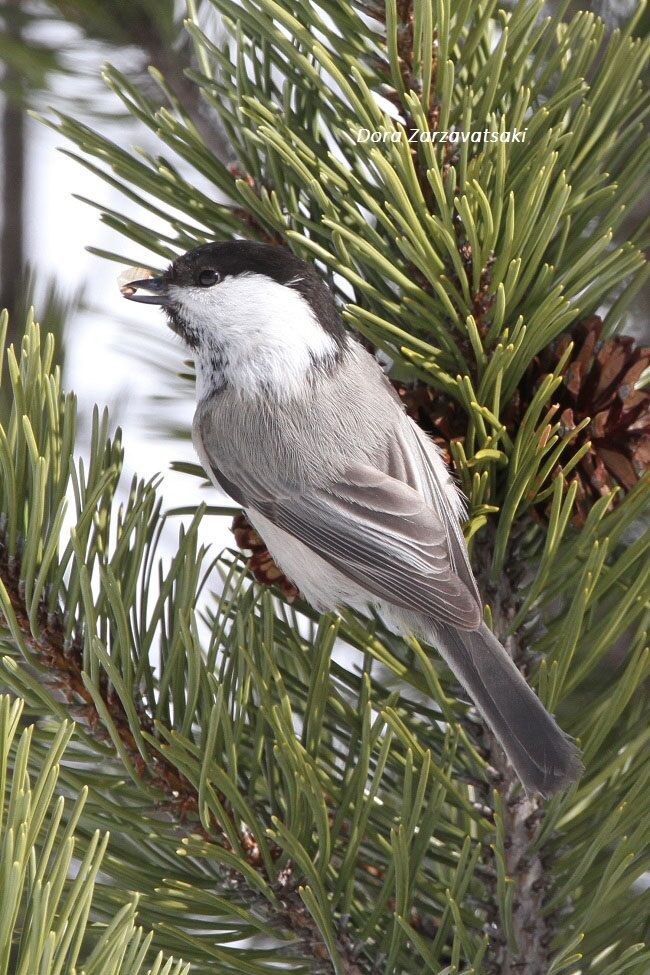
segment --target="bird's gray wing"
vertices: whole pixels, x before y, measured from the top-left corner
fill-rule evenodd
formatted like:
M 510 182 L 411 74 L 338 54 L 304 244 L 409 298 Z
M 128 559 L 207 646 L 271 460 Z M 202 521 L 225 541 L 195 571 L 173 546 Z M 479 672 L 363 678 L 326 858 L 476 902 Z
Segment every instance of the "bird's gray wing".
M 437 448 L 427 434 L 404 412 L 395 427 L 387 457 L 386 472 L 414 488 L 440 514 L 446 533 L 452 568 L 474 595 L 477 602 L 482 602 L 471 567 L 457 512 L 451 504 L 446 474 L 441 478 L 440 461 L 437 457 Z
M 462 629 L 474 629 L 480 625 L 483 615 L 474 595 L 452 569 L 445 528 L 436 513 L 414 489 L 372 467 L 358 464 L 349 466 L 341 479 L 290 497 L 270 500 L 250 499 L 248 503 L 276 525 L 298 539 L 342 573 L 374 595 L 400 607 L 427 614 L 434 619 Z
M 481 624 L 481 610 L 475 596 L 453 570 L 444 525 L 434 509 L 409 485 L 369 465 L 350 465 L 340 478 L 300 490 L 291 485 L 281 484 L 267 472 L 266 478 L 254 471 L 236 464 L 231 456 L 225 465 L 217 461 L 209 447 L 212 442 L 210 414 L 206 412 L 197 423 L 195 443 L 206 469 L 223 489 L 244 508 L 253 509 L 300 541 L 343 574 L 376 597 L 406 609 L 417 611 L 460 628 L 473 629 Z

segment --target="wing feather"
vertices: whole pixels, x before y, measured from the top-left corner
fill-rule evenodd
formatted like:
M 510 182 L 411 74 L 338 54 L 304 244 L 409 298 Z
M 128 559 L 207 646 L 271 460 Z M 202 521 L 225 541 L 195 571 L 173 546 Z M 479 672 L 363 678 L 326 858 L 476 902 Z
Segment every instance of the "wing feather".
M 473 629 L 481 624 L 480 608 L 463 582 L 450 570 L 449 557 L 440 551 L 437 544 L 426 541 L 432 527 L 425 517 L 417 519 L 422 531 L 422 542 L 418 549 L 404 545 L 402 537 L 382 532 L 372 520 L 365 521 L 359 505 L 345 517 L 340 519 L 340 498 L 335 510 L 324 497 L 317 499 L 292 499 L 290 504 L 264 504 L 260 511 L 278 526 L 300 540 L 341 572 L 376 596 L 407 609 L 423 613 L 462 629 Z
M 384 470 L 367 463 L 351 463 L 340 476 L 305 488 L 279 482 L 279 475 L 267 471 L 263 481 L 256 471 L 240 469 L 231 456 L 225 468 L 212 454 L 211 409 L 197 418 L 195 442 L 201 458 L 216 482 L 242 506 L 260 513 L 278 527 L 293 536 L 351 580 L 379 599 L 462 629 L 474 629 L 481 625 L 482 615 L 472 576 L 455 570 L 446 509 L 442 518 L 430 497 L 439 489 L 436 481 L 425 493 L 422 484 L 422 461 L 419 444 L 396 436 Z
M 446 481 L 449 475 L 442 466 L 443 462 L 437 455 L 437 448 L 427 435 L 411 418 L 404 414 L 403 421 L 392 442 L 393 451 L 402 458 L 406 474 L 405 481 L 423 496 L 436 511 L 442 511 L 452 568 L 473 594 L 478 604 L 481 605 L 481 597 L 471 567 L 458 515 L 459 511 L 452 506 Z

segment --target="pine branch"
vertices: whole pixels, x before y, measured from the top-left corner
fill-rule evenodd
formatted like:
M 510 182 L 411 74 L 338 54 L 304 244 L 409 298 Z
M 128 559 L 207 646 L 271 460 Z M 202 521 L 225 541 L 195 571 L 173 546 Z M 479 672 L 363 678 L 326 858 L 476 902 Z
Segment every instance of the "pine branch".
M 0 927 L 0 972 L 4 975 L 25 975 L 37 971 L 42 975 L 55 975 L 63 969 L 73 971 L 80 960 L 86 975 L 143 975 L 151 937 L 135 926 L 137 898 L 124 899 L 109 922 L 101 925 L 99 937 L 95 931 L 94 947 L 89 950 L 89 913 L 99 891 L 98 877 L 106 851 L 108 836 L 95 831 L 86 848 L 75 829 L 86 805 L 87 789 L 72 802 L 55 798 L 60 760 L 71 739 L 72 725 L 60 725 L 40 766 L 34 770 L 38 730 L 30 724 L 18 736 L 23 708 L 21 700 L 10 702 L 8 696 L 0 696 L 0 857 L 4 881 L 0 888 L 0 909 L 3 921 Z M 165 957 L 161 951 L 146 970 L 147 975 L 189 975 L 189 966 Z M 58 831 L 66 815 L 66 804 L 69 808 L 66 834 L 63 838 Z M 12 763 L 13 778 L 8 786 L 8 765 Z
M 159 733 L 151 713 L 138 692 L 134 691 L 129 714 L 117 690 L 114 675 L 103 669 L 97 681 L 91 681 L 84 667 L 84 642 L 79 635 L 84 625 L 82 620 L 75 621 L 70 639 L 71 623 L 51 599 L 27 602 L 24 583 L 20 577 L 21 557 L 10 553 L 4 528 L 0 540 L 0 582 L 4 621 L 13 641 L 27 656 L 29 669 L 39 677 L 47 691 L 65 700 L 69 714 L 90 732 L 91 737 L 103 745 L 112 743 L 117 753 L 134 772 L 157 814 L 170 818 L 192 842 L 202 839 L 209 843 L 217 841 L 230 856 L 230 879 L 270 927 L 294 935 L 303 958 L 309 958 L 311 971 L 330 971 L 330 951 L 336 951 L 338 970 L 346 975 L 357 975 L 360 971 L 355 962 L 356 947 L 343 930 L 334 941 L 326 941 L 317 921 L 312 917 L 293 878 L 295 867 L 289 859 L 276 876 L 271 877 L 248 825 L 239 821 L 223 793 L 217 798 L 223 821 L 211 811 L 207 817 L 199 814 L 200 790 L 167 758 L 159 743 Z M 251 872 L 257 872 L 269 894 L 264 899 L 251 883 Z M 237 857 L 242 855 L 248 873 L 237 872 Z M 32 328 L 31 336 L 34 348 L 38 349 L 37 332 Z M 273 858 L 281 856 L 281 848 L 271 847 Z M 151 744 L 143 755 L 143 740 Z M 235 849 L 233 836 L 242 840 Z M 223 816 L 228 818 L 229 828 L 224 828 Z M 137 717 L 137 734 L 133 719 Z
M 197 821 L 197 797 L 189 782 L 179 775 L 176 769 L 158 755 L 153 755 L 153 769 L 144 763 L 121 701 L 112 691 L 106 674 L 102 675 L 99 692 L 102 708 L 98 709 L 96 697 L 88 690 L 83 671 L 83 646 L 78 637 L 66 642 L 64 622 L 59 612 L 48 611 L 45 601 L 39 605 L 36 616 L 38 637 L 34 636 L 18 575 L 0 538 L 0 576 L 25 645 L 33 652 L 34 662 L 45 675 L 47 685 L 62 695 L 76 721 L 83 723 L 102 743 L 110 738 L 102 713 L 106 714 L 132 764 L 146 785 L 160 792 L 163 798 L 157 803 L 157 807 L 181 823 L 186 819 Z M 134 702 L 142 730 L 151 734 L 155 731 L 153 722 L 140 698 L 136 698 Z
M 131 77 L 143 84 L 147 83 L 146 67 L 188 122 L 194 127 L 215 158 L 226 163 L 235 161 L 234 149 L 222 128 L 218 113 L 209 111 L 199 89 L 185 75 L 193 65 L 191 40 L 185 36 L 176 20 L 177 12 L 173 2 L 163 2 L 153 6 L 145 0 L 125 6 L 118 4 L 98 4 L 91 0 L 48 0 L 40 7 L 20 10 L 16 18 L 9 9 L 3 47 L 7 57 L 4 85 L 9 94 L 8 107 L 13 111 L 14 127 L 18 118 L 23 116 L 27 105 L 38 103 L 46 91 L 49 99 L 65 104 L 67 99 L 53 88 L 55 75 L 70 76 L 83 71 L 77 61 L 59 48 L 50 46 L 47 39 L 36 46 L 32 40 L 23 40 L 23 27 L 32 35 L 36 30 L 46 38 L 52 20 L 57 28 L 62 21 L 77 27 L 88 42 L 112 48 L 117 57 L 123 51 L 128 51 Z M 84 105 L 83 97 L 76 95 L 76 105 Z M 8 8 L 25 5 L 9 3 Z M 9 183 L 15 189 L 16 181 Z
M 177 51 L 172 48 L 166 40 L 154 30 L 145 32 L 144 36 L 137 39 L 137 43 L 142 43 L 152 66 L 157 71 L 185 116 L 195 127 L 205 145 L 217 160 L 226 163 L 235 164 L 236 160 L 232 146 L 222 129 L 218 114 L 207 114 L 202 103 L 200 89 L 188 79 L 185 72 L 189 69 L 189 65 L 184 65 Z
M 443 437 L 469 501 L 467 532 L 489 602 L 485 612 L 562 726 L 580 740 L 588 770 L 577 789 L 542 806 L 521 797 L 503 758 L 430 650 L 346 612 L 338 624 L 274 590 L 248 587 L 240 557 L 226 552 L 216 561 L 225 593 L 205 616 L 210 636 L 199 640 L 196 600 L 205 582 L 194 534 L 182 534 L 170 570 L 159 569 L 161 602 L 147 602 L 159 523 L 154 492 L 135 485 L 124 516 L 113 514 L 119 448 L 96 417 L 88 479 L 51 445 L 72 443 L 70 406 L 62 407 L 61 442 L 45 405 L 48 369 L 37 363 L 31 331 L 20 366 L 9 358 L 16 407 L 0 446 L 6 555 L 20 563 L 18 591 L 33 638 L 40 638 L 42 597 L 61 620 L 67 647 L 82 623 L 79 666 L 129 780 L 129 816 L 152 799 L 108 707 L 115 696 L 150 778 L 164 760 L 194 794 L 201 829 L 183 839 L 184 858 L 176 857 L 162 828 L 146 849 L 154 879 L 143 897 L 143 911 L 167 910 L 165 937 L 201 970 L 266 972 L 280 964 L 300 970 L 300 941 L 273 950 L 230 948 L 231 940 L 274 936 L 255 897 L 275 897 L 272 913 L 283 929 L 307 917 L 312 966 L 324 947 L 334 968 L 355 963 L 360 972 L 517 971 L 528 953 L 544 975 L 589 968 L 590 975 L 643 975 L 650 955 L 643 941 L 647 903 L 633 884 L 648 869 L 649 827 L 635 812 L 650 784 L 647 722 L 649 537 L 637 534 L 647 497 L 647 477 L 609 456 L 612 493 L 601 497 L 588 465 L 601 460 L 598 430 L 614 429 L 627 409 L 642 423 L 648 405 L 636 382 L 644 353 L 617 341 L 592 355 L 578 328 L 604 306 L 601 336 L 612 336 L 645 274 L 640 236 L 614 245 L 626 208 L 639 196 L 648 149 L 641 134 L 645 103 L 639 79 L 648 46 L 628 29 L 608 38 L 594 15 L 540 21 L 541 3 L 520 2 L 507 11 L 467 3 L 327 5 L 286 5 L 270 0 L 214 0 L 231 34 L 225 45 L 188 24 L 202 70 L 187 78 L 220 116 L 240 162 L 236 170 L 218 161 L 172 95 L 172 111 L 113 68 L 104 77 L 129 111 L 160 137 L 163 156 L 133 153 L 66 116 L 59 123 L 85 165 L 169 226 L 161 235 L 126 214 L 101 208 L 104 219 L 133 245 L 149 247 L 165 261 L 216 234 L 279 240 L 325 269 L 351 327 L 390 357 L 406 402 L 416 378 L 431 388 L 424 417 Z M 407 123 L 426 131 L 528 128 L 525 144 L 357 142 L 359 126 L 397 136 Z M 4 670 L 31 707 L 55 713 L 56 702 L 30 680 L 31 647 L 17 622 Z M 78 499 L 74 540 L 57 545 L 60 505 L 70 476 Z M 147 884 L 128 869 L 129 847 L 121 840 L 112 863 L 117 886 Z M 152 827 L 150 821 L 129 822 L 112 804 L 112 814 L 137 845 Z M 219 205 L 191 179 L 192 169 L 231 202 Z M 626 436 L 618 457 L 643 456 L 642 443 Z M 625 627 L 626 654 L 617 670 L 608 661 Z M 223 884 L 223 865 L 245 879 L 234 891 Z M 349 656 L 344 666 L 332 651 L 337 633 Z M 148 662 L 155 638 L 161 642 L 158 670 Z M 215 821 L 230 844 L 208 842 Z M 182 858 L 187 874 L 167 880 Z M 403 121 L 382 111 L 390 99 Z
M 198 835 L 209 841 L 218 840 L 229 852 L 234 848 L 215 816 L 210 816 L 208 829 L 204 828 L 198 815 L 199 793 L 161 753 L 152 752 L 147 763 L 143 761 L 122 703 L 112 690 L 106 674 L 102 674 L 98 691 L 101 704 L 98 708 L 98 694 L 89 692 L 83 669 L 83 648 L 78 638 L 66 647 L 64 623 L 59 613 L 48 611 L 44 602 L 39 607 L 36 619 L 39 637 L 35 639 L 19 581 L 0 537 L 0 578 L 25 645 L 33 652 L 35 665 L 42 669 L 48 687 L 60 692 L 68 703 L 70 716 L 90 729 L 92 735 L 104 743 L 110 738 L 107 720 L 112 733 L 119 736 L 121 747 L 146 788 L 160 795 L 155 802 L 156 811 L 171 817 L 186 834 Z M 291 865 L 285 867 L 278 882 L 273 883 L 266 873 L 253 837 L 249 835 L 246 861 L 252 869 L 260 871 L 277 897 L 278 907 L 273 913 L 256 896 L 243 875 L 237 877 L 236 882 L 273 925 L 293 933 L 300 942 L 303 956 L 312 959 L 312 972 L 330 971 L 328 949 L 318 927 L 290 882 L 293 871 Z M 341 960 L 340 975 L 361 975 L 355 961 L 356 947 L 343 931 L 335 947 Z M 141 699 L 134 699 L 142 732 L 154 737 L 154 723 Z M 232 831 L 247 834 L 247 826 L 238 826 L 225 798 L 221 796 L 221 806 L 230 819 Z

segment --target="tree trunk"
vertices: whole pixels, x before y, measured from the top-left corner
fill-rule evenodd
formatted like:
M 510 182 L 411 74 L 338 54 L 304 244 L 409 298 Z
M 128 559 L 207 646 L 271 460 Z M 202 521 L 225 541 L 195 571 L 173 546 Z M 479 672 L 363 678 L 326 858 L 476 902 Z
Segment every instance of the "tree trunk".
M 7 92 L 2 118 L 1 133 L 1 144 L 3 178 L 2 195 L 2 232 L 0 240 L 0 308 L 8 308 L 10 313 L 10 343 L 22 334 L 23 323 L 19 321 L 18 313 L 21 308 L 24 262 L 24 193 L 25 171 L 25 124 L 22 83 L 19 73 L 6 66 L 4 79 Z M 6 30 L 13 39 L 19 41 L 20 27 L 9 11 Z M 19 9 L 20 0 L 5 0 L 6 7 Z

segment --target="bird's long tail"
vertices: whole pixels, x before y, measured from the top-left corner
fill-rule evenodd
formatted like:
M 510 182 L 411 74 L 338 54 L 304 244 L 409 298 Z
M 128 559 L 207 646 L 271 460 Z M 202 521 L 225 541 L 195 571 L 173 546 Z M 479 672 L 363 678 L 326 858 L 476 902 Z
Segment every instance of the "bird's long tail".
M 437 625 L 435 643 L 451 669 L 470 695 L 480 713 L 502 746 L 527 791 L 548 795 L 560 791 L 579 778 L 583 768 L 578 750 L 572 741 L 560 728 L 528 685 L 503 647 L 486 625 L 482 624 L 479 629 L 462 631 Z

